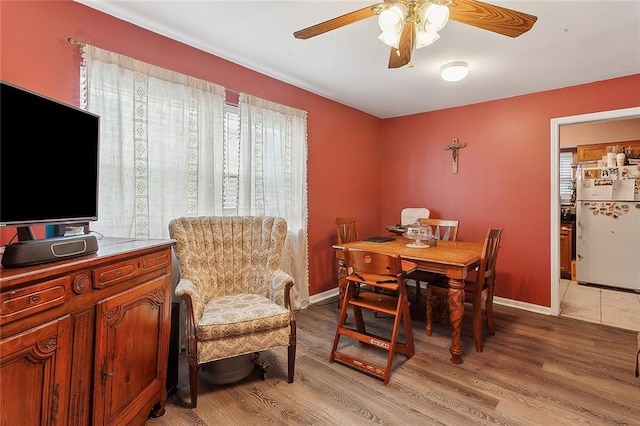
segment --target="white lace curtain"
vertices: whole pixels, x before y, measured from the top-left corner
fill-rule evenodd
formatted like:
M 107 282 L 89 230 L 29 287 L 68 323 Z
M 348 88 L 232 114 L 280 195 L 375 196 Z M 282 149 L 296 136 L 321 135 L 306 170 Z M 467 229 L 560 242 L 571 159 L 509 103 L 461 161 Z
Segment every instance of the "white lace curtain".
M 86 44 L 83 48 L 83 63 L 81 67 L 81 106 L 101 116 L 99 219 L 91 228 L 104 235 L 143 238 L 168 238 L 168 222 L 177 216 L 223 215 L 223 188 L 225 164 L 224 147 L 224 126 L 225 90 L 222 86 L 164 69 Z M 294 305 L 298 308 L 308 297 L 306 157 L 306 113 L 242 94 L 240 107 L 242 120 L 238 210 L 236 214 L 277 215 L 287 219 L 289 230 L 282 267 L 295 278 Z
M 141 238 L 168 238 L 168 222 L 176 217 L 219 213 L 215 201 L 221 190 L 221 183 L 222 156 L 217 154 L 223 145 L 223 133 L 224 87 L 170 71 L 91 46 L 84 46 L 83 59 L 81 97 L 85 108 L 101 116 L 100 137 L 100 177 L 98 222 L 92 225 L 92 229 L 105 235 Z
M 307 112 L 281 105 L 241 93 L 239 98 L 240 118 L 240 158 L 238 198 L 238 213 L 242 215 L 266 215 L 286 217 L 288 225 L 288 236 L 283 257 L 283 269 L 289 272 L 296 280 L 293 298 L 297 307 L 308 298 L 307 190 Z

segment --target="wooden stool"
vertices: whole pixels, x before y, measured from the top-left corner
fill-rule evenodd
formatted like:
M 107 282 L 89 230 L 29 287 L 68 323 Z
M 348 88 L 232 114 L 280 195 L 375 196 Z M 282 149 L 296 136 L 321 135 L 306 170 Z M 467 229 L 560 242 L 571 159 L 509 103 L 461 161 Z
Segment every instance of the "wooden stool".
M 410 262 L 402 262 L 399 255 L 389 255 L 352 249 L 344 250 L 346 265 L 354 272 L 346 277 L 347 287 L 343 296 L 340 314 L 330 358 L 331 362 L 336 361 L 383 380 L 384 384 L 388 383 L 394 355 L 399 352 L 411 358 L 415 352 L 408 302 L 404 278 L 403 266 Z M 366 344 L 388 351 L 386 366 L 382 367 L 365 360 L 353 357 L 337 350 L 341 336 L 346 336 Z M 362 314 L 362 309 L 383 313 L 393 316 L 394 321 L 391 336 L 385 337 L 367 332 Z M 347 327 L 345 323 L 348 307 L 352 307 L 355 320 L 355 328 Z M 403 327 L 405 342 L 398 341 L 401 323 Z M 378 292 L 368 291 L 376 288 Z M 415 264 L 411 264 L 410 268 L 415 268 Z

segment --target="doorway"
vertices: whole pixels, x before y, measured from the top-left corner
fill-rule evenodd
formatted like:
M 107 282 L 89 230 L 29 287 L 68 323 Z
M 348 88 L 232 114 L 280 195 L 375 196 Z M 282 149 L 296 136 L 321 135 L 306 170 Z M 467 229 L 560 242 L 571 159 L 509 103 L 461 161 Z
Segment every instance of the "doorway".
M 551 181 L 551 201 L 550 199 L 551 235 L 550 271 L 551 277 L 551 310 L 550 314 L 554 316 L 559 316 L 560 312 L 561 293 L 562 287 L 560 281 L 560 253 L 559 249 L 560 233 L 560 222 L 561 212 L 560 208 L 559 177 L 560 129 L 561 126 L 608 120 L 615 120 L 633 118 L 640 118 L 640 107 L 629 108 L 557 118 L 551 119 L 551 138 L 550 159 Z

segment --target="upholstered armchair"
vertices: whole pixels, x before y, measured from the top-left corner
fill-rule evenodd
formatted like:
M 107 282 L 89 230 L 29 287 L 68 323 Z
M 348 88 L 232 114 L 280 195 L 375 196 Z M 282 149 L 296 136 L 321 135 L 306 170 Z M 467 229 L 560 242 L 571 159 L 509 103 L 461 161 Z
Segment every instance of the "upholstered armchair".
M 187 314 L 186 332 L 191 400 L 194 408 L 197 404 L 197 377 L 198 367 L 208 362 L 254 353 L 282 346 L 288 346 L 288 382 L 293 383 L 296 346 L 296 329 L 294 313 L 291 306 L 290 293 L 294 279 L 279 268 L 280 258 L 287 232 L 286 219 L 274 217 L 211 217 L 183 217 L 172 220 L 169 225 L 170 236 L 176 241 L 175 249 L 180 267 L 180 280 L 174 292 L 185 302 Z

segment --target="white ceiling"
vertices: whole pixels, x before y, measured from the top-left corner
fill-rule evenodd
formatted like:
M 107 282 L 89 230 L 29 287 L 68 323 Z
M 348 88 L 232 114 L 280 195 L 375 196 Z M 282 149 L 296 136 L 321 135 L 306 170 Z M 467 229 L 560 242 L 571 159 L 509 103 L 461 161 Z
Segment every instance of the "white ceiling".
M 495 0 L 486 2 L 538 16 L 538 20 L 531 30 L 518 38 L 511 38 L 452 21 L 440 32 L 441 38 L 432 45 L 415 51 L 413 55 L 414 68 L 388 69 L 389 48 L 377 39 L 379 33 L 376 16 L 305 40 L 294 39 L 293 32 L 366 6 L 374 4 L 377 0 L 341 1 L 251 1 L 77 0 L 82 3 L 129 22 L 317 94 L 382 118 L 386 118 L 436 110 L 640 73 L 640 1 L 561 1 Z M 469 62 L 469 76 L 460 82 L 448 83 L 439 78 L 441 64 L 459 60 Z

